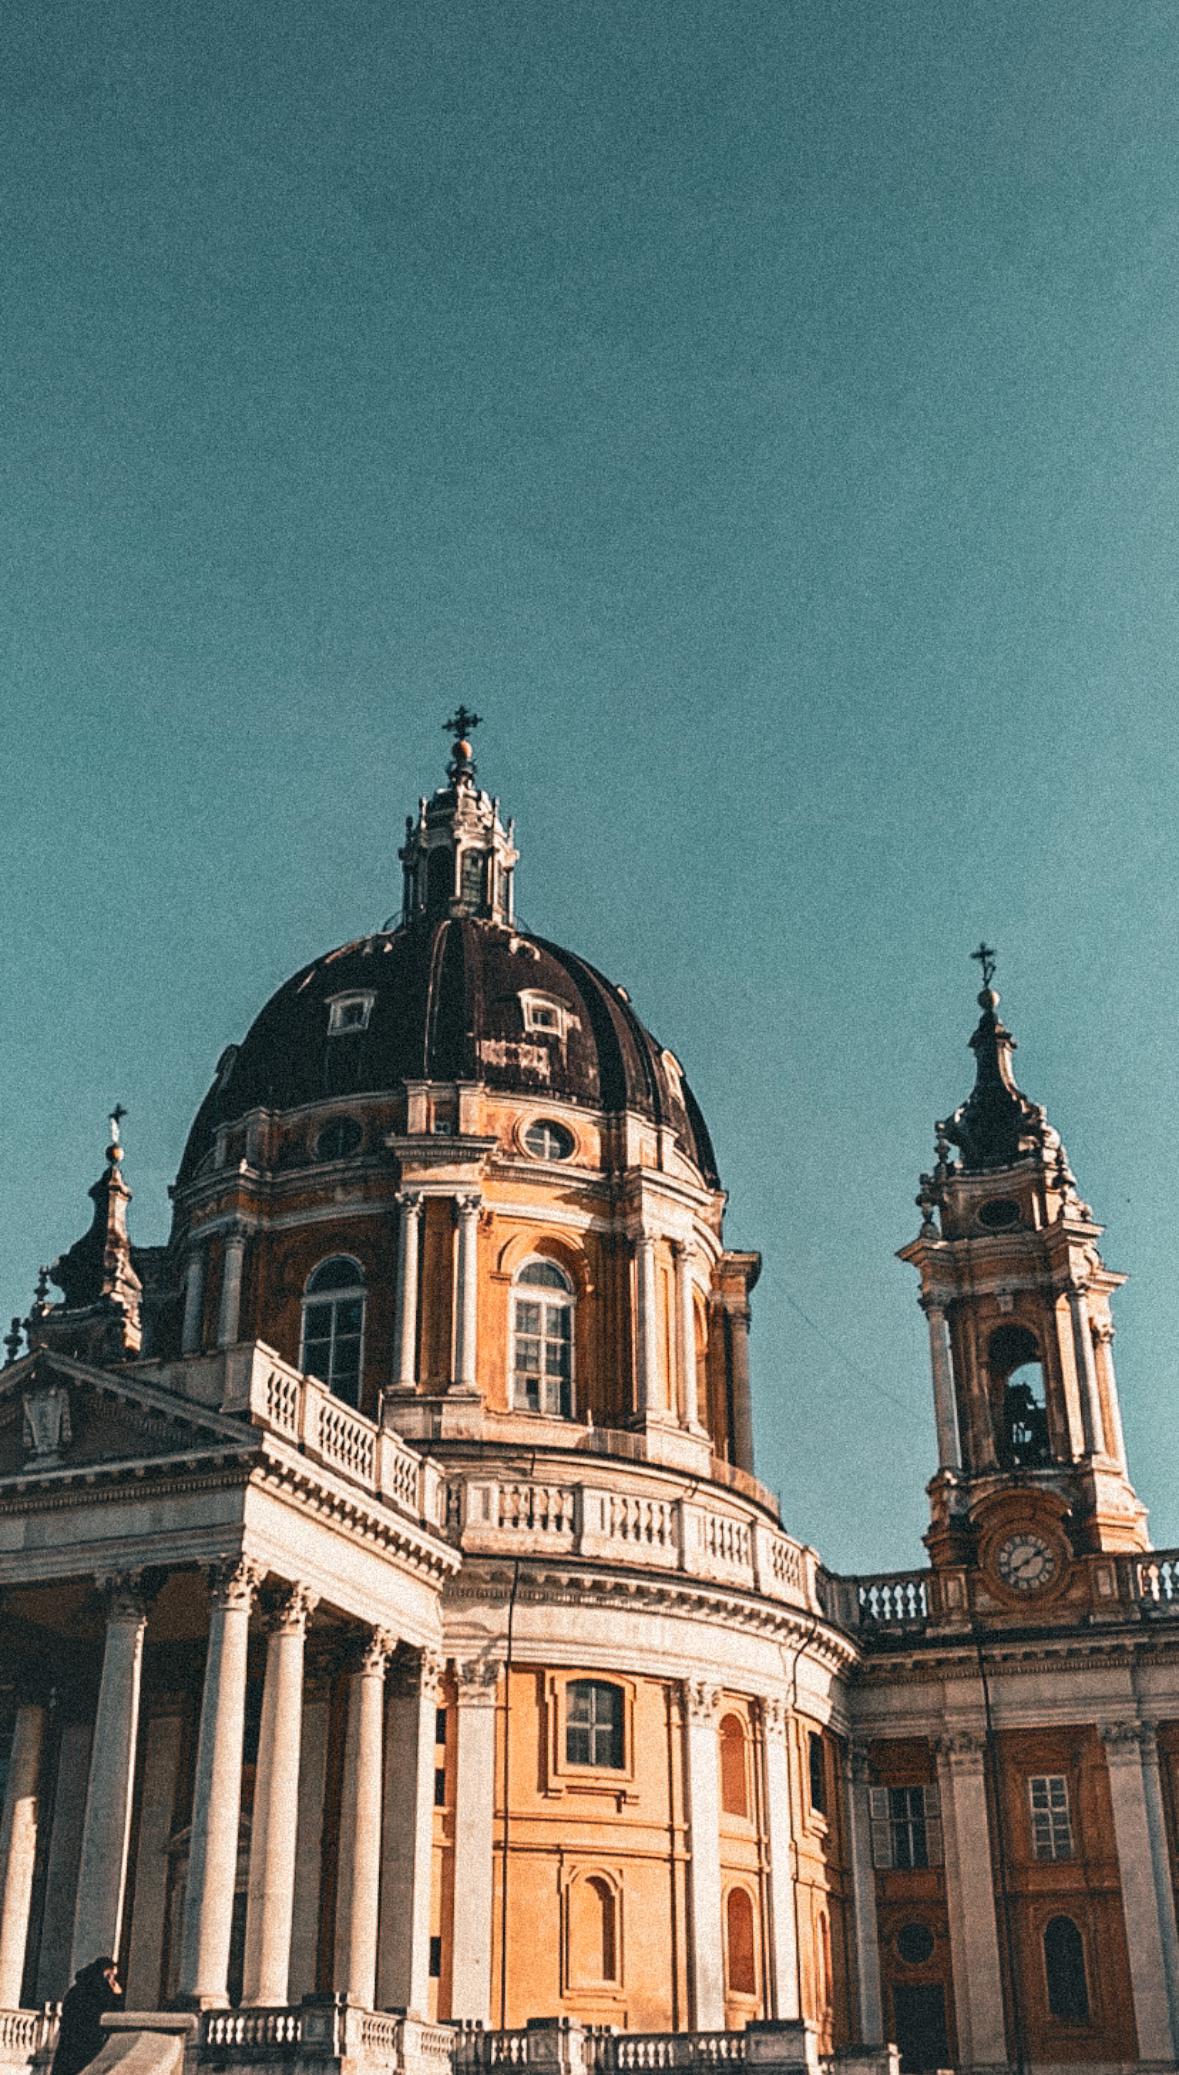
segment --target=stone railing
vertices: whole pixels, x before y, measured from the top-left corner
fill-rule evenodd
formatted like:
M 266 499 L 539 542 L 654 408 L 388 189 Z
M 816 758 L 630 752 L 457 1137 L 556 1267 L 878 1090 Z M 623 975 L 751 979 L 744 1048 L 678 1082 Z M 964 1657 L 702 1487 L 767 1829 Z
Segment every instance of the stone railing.
M 202 2058 L 223 2065 L 271 2060 L 313 2062 L 320 2070 L 325 2062 L 347 2060 L 349 2064 L 400 2075 L 451 2075 L 455 2028 L 446 2025 L 426 2023 L 397 2012 L 371 2011 L 349 2005 L 344 1997 L 329 1994 L 307 1997 L 300 2006 L 211 2011 L 201 2014 L 198 2046 Z
M 315 1377 L 303 1375 L 262 1343 L 246 1343 L 226 1351 L 224 1411 L 247 1414 L 253 1424 L 294 1444 L 304 1454 L 416 1519 L 440 1527 L 441 1485 L 436 1465 L 403 1443 L 398 1435 L 348 1406 Z
M 468 1553 L 553 1556 L 568 1555 L 682 1574 L 754 1592 L 773 1600 L 821 1613 L 817 1583 L 818 1561 L 815 1553 L 759 1515 L 739 1509 L 740 1501 L 714 1503 L 697 1490 L 692 1497 L 629 1490 L 586 1481 L 571 1469 L 557 1482 L 518 1479 L 479 1470 L 447 1479 L 444 1508 L 447 1533 Z
M 924 1569 L 853 1577 L 841 1577 L 824 1572 L 821 1582 L 821 1596 L 828 1615 L 846 1628 L 867 1634 L 881 1631 L 921 1630 L 930 1614 L 930 1573 Z
M 517 2068 L 541 2075 L 646 2075 L 646 2071 L 674 2070 L 707 2075 L 713 2070 L 760 2069 L 767 2075 L 821 2075 L 813 2025 L 802 2021 L 756 2022 L 739 2031 L 631 2033 L 603 2025 L 582 2025 L 573 2019 L 536 2019 L 520 2030 L 492 2031 L 476 2026 L 461 2026 L 453 2040 L 453 2075 L 494 2075 L 494 2071 Z M 896 2075 L 896 2049 L 885 2048 L 863 2054 L 863 2066 L 855 2075 Z
M 1132 1559 L 1134 1597 L 1145 1612 L 1153 1615 L 1179 1612 L 1179 1550 L 1152 1551 Z
M 60 2005 L 50 2004 L 40 2009 L 0 2010 L 0 2067 L 26 2066 L 36 2060 L 47 2061 L 56 2041 L 60 2011 Z

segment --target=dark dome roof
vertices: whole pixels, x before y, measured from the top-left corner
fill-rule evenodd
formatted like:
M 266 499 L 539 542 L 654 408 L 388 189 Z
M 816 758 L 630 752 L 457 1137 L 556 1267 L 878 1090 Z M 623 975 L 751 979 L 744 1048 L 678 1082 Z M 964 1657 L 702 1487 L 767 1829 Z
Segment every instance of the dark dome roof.
M 558 946 L 494 922 L 463 915 L 376 933 L 335 949 L 296 974 L 275 993 L 255 1021 L 240 1048 L 227 1053 L 190 1133 L 180 1172 L 181 1182 L 193 1177 L 218 1128 L 258 1106 L 283 1111 L 334 1096 L 388 1092 L 407 1080 L 481 1080 L 494 1089 L 582 1103 L 609 1111 L 632 1110 L 677 1132 L 684 1151 L 711 1184 L 717 1180 L 709 1133 L 690 1090 L 664 1064 L 661 1047 L 638 1019 L 625 996 L 587 962 Z M 328 1001 L 352 991 L 375 997 L 365 1029 L 328 1037 Z M 525 1027 L 520 995 L 531 989 L 551 998 L 568 1012 L 566 1036 Z

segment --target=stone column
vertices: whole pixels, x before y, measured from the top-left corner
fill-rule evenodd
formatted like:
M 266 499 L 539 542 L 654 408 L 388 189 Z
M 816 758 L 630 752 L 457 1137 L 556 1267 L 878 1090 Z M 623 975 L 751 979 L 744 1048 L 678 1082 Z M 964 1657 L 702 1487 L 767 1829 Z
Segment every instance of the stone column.
M 129 1574 L 100 1581 L 106 1601 L 107 1625 L 86 1799 L 74 1918 L 71 1975 L 100 1954 L 118 1955 L 129 1843 L 138 1730 L 143 1646 L 148 1611 L 138 1577 Z
M 636 1283 L 636 1378 L 639 1415 L 646 1416 L 659 1408 L 661 1403 L 657 1318 L 657 1296 L 654 1236 L 644 1233 L 635 1238 Z
M 29 1926 L 29 1919 L 38 1832 L 40 1778 L 47 1710 L 40 1704 L 25 1701 L 17 1710 L 0 1830 L 0 2010 L 20 2009 Z
M 872 1855 L 869 1797 L 869 1770 L 866 1748 L 854 1742 L 847 1747 L 846 1781 L 856 1972 L 859 2006 L 859 2041 L 876 2047 L 884 2040 L 875 1874 Z
M 457 1726 L 456 1730 L 454 1807 L 455 1865 L 462 1868 L 461 1887 L 455 1898 L 452 1929 L 452 2018 L 489 2023 L 491 2016 L 491 1976 L 496 1724 L 496 1698 L 502 1663 L 495 1657 L 483 1657 L 456 1664 Z
M 383 1858 L 377 1995 L 381 2008 L 403 2008 L 416 2016 L 428 2016 L 431 1879 L 432 1875 L 436 1713 L 442 1660 L 424 1651 L 416 1661 L 395 1668 L 386 1719 Z
M 420 1232 L 423 1204 L 420 1192 L 400 1191 L 395 1198 L 399 1208 L 398 1246 L 396 1272 L 396 1343 L 394 1369 L 395 1388 L 413 1392 L 417 1386 L 417 1339 Z
M 190 1251 L 186 1265 L 184 1283 L 184 1303 L 181 1342 L 181 1354 L 186 1355 L 201 1351 L 203 1336 L 203 1313 L 205 1270 L 205 1250 L 203 1245 L 194 1245 Z
M 721 1690 L 703 1680 L 685 1681 L 686 1754 L 685 1775 L 690 1851 L 689 1878 L 691 1933 L 690 1972 L 692 2029 L 703 2031 L 725 2028 L 719 1832 L 720 1811 L 718 1717 Z
M 690 1270 L 691 1254 L 684 1242 L 674 1241 L 672 1245 L 676 1276 L 679 1353 L 682 1401 L 682 1422 L 688 1428 L 699 1428 L 698 1380 L 693 1285 Z
M 257 1566 L 241 1558 L 218 1565 L 210 1572 L 210 1625 L 196 1757 L 190 1851 L 182 1937 L 179 1991 L 183 1999 L 205 2008 L 227 2005 L 227 1977 L 238 1858 L 249 1616 L 260 1573 Z
M 785 1703 L 776 1697 L 762 1703 L 764 1739 L 771 1920 L 770 1935 L 773 1996 L 770 2006 L 774 2019 L 796 2021 L 800 2015 L 797 1915 L 793 1859 L 792 1813 L 788 1742 L 789 1716 Z
M 1107 1726 L 1100 1731 L 1106 1751 L 1140 2061 L 1173 2062 L 1179 2049 L 1179 1950 L 1154 1729 L 1136 1721 Z
M 296 1813 L 298 1805 L 303 1698 L 303 1666 L 306 1625 L 317 1599 L 303 1585 L 288 1586 L 267 1612 L 268 1639 L 252 1822 L 242 2001 L 246 2006 L 282 2006 L 287 2004 L 296 1870 Z
M 241 1291 L 247 1235 L 246 1227 L 235 1222 L 225 1233 L 218 1326 L 218 1346 L 222 1348 L 235 1344 L 239 1336 Z
M 749 1352 L 749 1332 L 751 1313 L 747 1304 L 729 1304 L 726 1308 L 729 1325 L 729 1353 L 733 1430 L 732 1441 L 734 1460 L 739 1468 L 752 1473 L 754 1460 Z
M 1106 1418 L 1108 1451 L 1124 1474 L 1128 1474 L 1128 1466 L 1113 1356 L 1114 1325 L 1111 1319 L 1101 1319 L 1094 1324 L 1095 1356 L 1099 1374 L 1099 1385 L 1103 1390 Z
M 371 1630 L 361 1645 L 349 1683 L 345 1749 L 335 1935 L 335 1986 L 354 2003 L 367 2010 L 375 2006 L 380 1868 L 381 1863 L 382 1759 L 385 1674 L 394 1639 L 380 1629 Z
M 1085 1289 L 1083 1285 L 1069 1285 L 1067 1295 L 1071 1320 L 1085 1450 L 1090 1456 L 1106 1453 L 1104 1430 Z
M 454 1371 L 455 1384 L 459 1389 L 474 1392 L 477 1387 L 477 1231 L 481 1199 L 476 1193 L 457 1197 L 454 1203 L 454 1213 L 457 1229 L 457 1254 L 455 1296 Z
M 1006 2033 L 984 1762 L 985 1742 L 980 1734 L 961 1732 L 942 1737 L 937 1746 L 945 1851 L 945 1873 L 960 2064 L 977 2068 L 1007 2065 Z
M 939 1468 L 957 1470 L 962 1466 L 951 1352 L 944 1306 L 927 1298 L 920 1301 L 926 1314 L 929 1330 Z

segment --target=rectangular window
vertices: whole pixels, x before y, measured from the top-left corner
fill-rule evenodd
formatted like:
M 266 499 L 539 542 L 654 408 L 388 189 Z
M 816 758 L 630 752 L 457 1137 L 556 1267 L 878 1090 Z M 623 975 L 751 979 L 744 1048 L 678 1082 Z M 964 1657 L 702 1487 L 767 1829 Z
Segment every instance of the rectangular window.
M 440 1936 L 431 1936 L 429 1944 L 429 1975 L 431 1979 L 439 1979 L 441 1975 L 442 1947 L 442 1940 Z
M 444 1745 L 446 1741 L 446 1706 L 440 1706 L 436 1709 L 435 1724 L 435 1743 Z
M 921 1868 L 942 1864 L 942 1835 L 939 1791 L 935 1786 L 911 1785 L 895 1787 L 873 1787 L 869 1790 L 873 1863 L 878 1868 Z
M 824 1743 L 821 1734 L 811 1731 L 808 1736 L 809 1787 L 811 1808 L 816 1813 L 825 1815 L 827 1811 L 827 1788 Z
M 1067 1780 L 1064 1775 L 1032 1775 L 1028 1781 L 1033 1852 L 1036 1859 L 1042 1861 L 1065 1861 L 1074 1858 L 1074 1849 Z
M 624 1765 L 623 1730 L 623 1690 L 618 1686 L 600 1681 L 572 1681 L 566 1689 L 566 1764 L 621 1769 Z
M 446 1775 L 444 1767 L 438 1765 L 435 1769 L 434 1780 L 434 1806 L 439 1807 L 446 1807 Z

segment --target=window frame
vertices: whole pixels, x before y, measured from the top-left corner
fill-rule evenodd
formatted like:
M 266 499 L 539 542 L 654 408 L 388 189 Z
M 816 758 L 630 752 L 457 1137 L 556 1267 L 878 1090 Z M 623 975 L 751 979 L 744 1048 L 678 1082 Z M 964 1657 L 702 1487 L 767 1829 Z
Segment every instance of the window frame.
M 1029 1773 L 1026 1777 L 1026 1800 L 1032 1860 L 1039 1864 L 1060 1864 L 1074 1862 L 1078 1856 L 1069 1777 L 1065 1772 Z M 1061 1789 L 1062 1800 L 1053 1806 L 1052 1789 L 1055 1784 Z M 1040 1786 L 1045 1790 L 1043 1807 L 1036 1806 L 1036 1790 Z M 1055 1849 L 1061 1833 L 1067 1845 L 1065 1850 Z M 1042 1840 L 1048 1849 L 1040 1849 Z
M 528 1034 L 555 1038 L 563 1048 L 570 1030 L 580 1027 L 580 1019 L 563 1000 L 541 989 L 521 989 L 518 994 L 524 1030 Z
M 530 1253 L 514 1267 L 509 1288 L 508 1393 L 510 1412 L 530 1417 L 571 1421 L 577 1418 L 577 1379 L 576 1348 L 578 1292 L 572 1273 L 561 1263 L 545 1255 Z M 519 1399 L 516 1380 L 519 1373 L 517 1358 L 517 1349 L 520 1339 L 536 1339 L 539 1344 L 538 1404 L 534 1407 Z M 544 1356 L 551 1336 L 554 1345 L 568 1345 L 568 1374 L 563 1378 L 549 1378 Z M 544 1307 L 562 1311 L 568 1318 L 568 1335 L 566 1344 L 546 1333 L 543 1312 Z M 530 1302 L 542 1307 L 539 1333 L 521 1333 L 518 1321 L 518 1305 Z M 562 1278 L 562 1288 L 524 1282 L 527 1269 L 538 1265 L 552 1270 Z M 568 1401 L 554 1409 L 543 1402 L 545 1387 L 553 1380 L 563 1387 L 558 1394 Z
M 636 1801 L 634 1716 L 636 1695 L 635 1681 L 609 1668 L 583 1666 L 545 1674 L 545 1696 L 547 1720 L 547 1769 L 544 1793 L 560 1796 L 570 1792 L 610 1796 L 619 1806 Z M 621 1690 L 622 1765 L 618 1767 L 570 1762 L 567 1756 L 568 1700 L 569 1688 L 583 1682 L 607 1684 Z
M 376 999 L 375 991 L 370 990 L 352 989 L 327 998 L 328 1015 L 327 1036 L 332 1037 L 357 1034 L 368 1029 Z M 345 1020 L 346 1011 L 356 1006 L 363 1012 L 358 1018 Z
M 876 1783 L 869 1787 L 870 1838 L 873 1867 L 878 1870 L 925 1870 L 945 1863 L 939 1786 L 934 1783 L 918 1781 Z M 921 1814 L 910 1804 L 905 1810 L 894 1813 L 891 1797 L 895 1794 L 922 1795 Z M 907 1834 L 911 1856 L 906 1860 L 897 1857 L 897 1841 L 902 1830 Z M 918 1859 L 912 1851 L 918 1826 L 924 1832 L 924 1858 Z
M 565 1166 L 576 1160 L 579 1150 L 577 1134 L 570 1125 L 562 1119 L 543 1113 L 521 1121 L 519 1135 L 519 1144 L 530 1160 L 543 1164 Z M 568 1140 L 568 1151 L 558 1153 L 537 1151 L 529 1142 L 530 1134 L 539 1130 L 547 1130 Z
M 624 1883 L 621 1872 L 596 1859 L 563 1867 L 561 1877 L 561 1957 L 562 1995 L 576 2001 L 582 1999 L 594 2002 L 622 2002 L 624 1997 L 625 1955 Z M 574 1896 L 578 1885 L 600 1883 L 611 1895 L 613 1910 L 612 1924 L 614 1972 L 609 1976 L 583 1978 L 574 1971 L 572 1944 Z
M 1093 1991 L 1093 1972 L 1089 1964 L 1088 1943 L 1084 1928 L 1068 1906 L 1054 1906 L 1041 1924 L 1039 1942 L 1044 1984 L 1046 2018 L 1049 2025 L 1079 2032 L 1092 2030 L 1096 2022 Z M 1081 1978 L 1085 1999 L 1085 2015 L 1062 2014 L 1053 2007 L 1047 1943 L 1048 1935 L 1054 1924 L 1062 1921 L 1069 1924 L 1075 1933 L 1080 1953 Z
M 309 1272 L 303 1286 L 300 1315 L 299 1369 L 301 1374 L 312 1376 L 333 1396 L 358 1411 L 363 1393 L 365 1348 L 367 1321 L 367 1283 L 363 1266 L 355 1256 L 341 1253 L 325 1255 Z M 311 1306 L 331 1306 L 331 1330 L 328 1336 L 329 1351 L 329 1373 L 334 1366 L 337 1337 L 336 1307 L 340 1302 L 356 1302 L 360 1303 L 360 1327 L 357 1336 L 356 1394 L 354 1398 L 337 1389 L 331 1375 L 324 1377 L 307 1366 L 308 1333 L 307 1329 L 308 1311 Z M 314 1277 L 335 1260 L 346 1262 L 356 1270 L 356 1277 L 352 1283 L 320 1291 L 310 1288 Z

